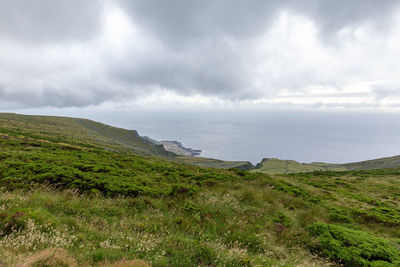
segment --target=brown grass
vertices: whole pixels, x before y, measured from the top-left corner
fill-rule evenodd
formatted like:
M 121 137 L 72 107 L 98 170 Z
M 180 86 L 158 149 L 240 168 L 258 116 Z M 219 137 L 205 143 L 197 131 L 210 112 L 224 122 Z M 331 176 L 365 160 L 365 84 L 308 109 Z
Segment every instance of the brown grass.
M 36 253 L 32 255 L 22 263 L 18 264 L 17 266 L 21 267 L 46 266 L 66 266 L 73 267 L 78 266 L 75 260 L 71 257 L 68 254 L 65 250 L 58 248 L 51 248 Z
M 133 260 L 122 260 L 112 263 L 104 263 L 101 265 L 99 266 L 104 267 L 109 267 L 107 266 L 114 267 L 149 267 L 151 266 L 144 261 L 139 259 L 135 259 Z

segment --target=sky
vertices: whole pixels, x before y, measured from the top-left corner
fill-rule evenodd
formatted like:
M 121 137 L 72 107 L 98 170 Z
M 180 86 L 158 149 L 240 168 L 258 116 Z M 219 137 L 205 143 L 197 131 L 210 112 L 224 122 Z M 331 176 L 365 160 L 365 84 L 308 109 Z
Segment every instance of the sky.
M 163 108 L 209 108 L 216 107 L 240 108 L 306 108 L 318 111 L 322 109 L 395 110 L 400 109 L 400 0 L 303 0 L 254 0 L 250 1 L 228 0 L 173 0 L 165 1 L 143 0 L 34 0 L 0 0 L 0 110 L 94 108 L 104 107 L 109 109 L 128 107 Z

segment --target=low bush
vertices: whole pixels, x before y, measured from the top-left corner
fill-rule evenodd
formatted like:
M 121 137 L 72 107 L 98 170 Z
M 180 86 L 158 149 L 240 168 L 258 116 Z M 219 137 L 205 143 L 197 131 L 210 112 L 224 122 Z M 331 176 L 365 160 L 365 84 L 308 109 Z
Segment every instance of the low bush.
M 289 193 L 295 196 L 303 198 L 305 200 L 316 203 L 321 201 L 321 198 L 318 196 L 314 196 L 304 189 L 298 186 L 292 184 L 282 180 L 280 181 L 279 181 L 275 184 L 275 188 L 281 191 Z
M 321 223 L 315 223 L 310 226 L 307 229 L 311 236 L 316 237 L 316 242 L 310 245 L 312 250 L 322 256 L 327 257 L 346 266 L 400 266 L 400 255 L 399 248 L 382 238 L 380 238 L 361 230 L 355 230 L 346 228 L 346 227 Z
M 329 213 L 330 217 L 330 219 L 337 222 L 346 223 L 354 223 L 354 221 L 352 217 L 351 216 L 351 212 L 349 209 L 334 207 L 329 207 L 330 211 Z

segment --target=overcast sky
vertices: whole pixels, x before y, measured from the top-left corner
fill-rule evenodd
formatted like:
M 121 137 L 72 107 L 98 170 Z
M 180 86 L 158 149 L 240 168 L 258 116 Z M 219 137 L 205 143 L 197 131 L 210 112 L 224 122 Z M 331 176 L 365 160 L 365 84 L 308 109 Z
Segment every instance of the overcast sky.
M 126 106 L 158 107 L 163 106 L 206 106 L 281 107 L 393 109 L 400 108 L 400 1 L 394 0 L 286 0 L 254 0 L 250 1 L 228 0 L 171 0 L 167 1 L 139 0 L 100 1 L 92 0 L 0 0 L 0 109 L 43 108 L 55 107 L 62 108 L 99 106 L 117 107 Z

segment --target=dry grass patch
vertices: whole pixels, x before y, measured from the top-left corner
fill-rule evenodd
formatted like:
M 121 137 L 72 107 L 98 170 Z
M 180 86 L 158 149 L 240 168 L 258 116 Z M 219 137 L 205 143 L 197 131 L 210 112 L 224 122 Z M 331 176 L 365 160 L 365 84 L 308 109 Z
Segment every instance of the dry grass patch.
M 135 259 L 133 260 L 121 260 L 113 263 L 107 262 L 104 263 L 99 266 L 101 267 L 150 267 L 150 265 L 144 261 L 140 259 Z
M 51 248 L 36 253 L 31 256 L 22 263 L 21 263 L 16 266 L 23 267 L 46 266 L 58 266 L 73 267 L 78 266 L 74 258 L 70 257 L 66 251 L 62 249 L 58 248 Z

